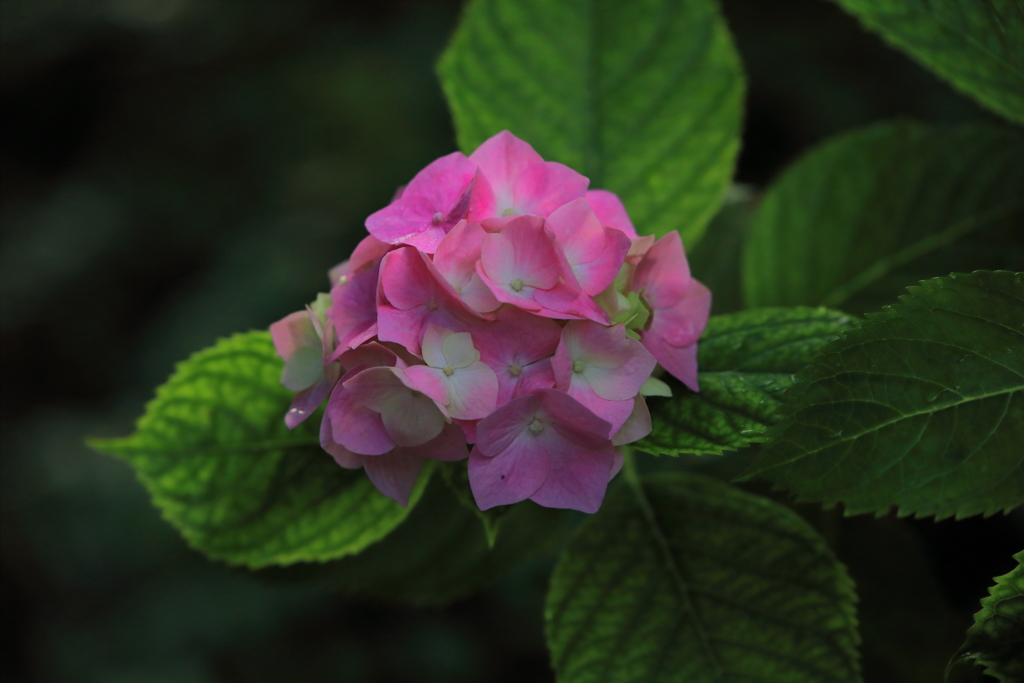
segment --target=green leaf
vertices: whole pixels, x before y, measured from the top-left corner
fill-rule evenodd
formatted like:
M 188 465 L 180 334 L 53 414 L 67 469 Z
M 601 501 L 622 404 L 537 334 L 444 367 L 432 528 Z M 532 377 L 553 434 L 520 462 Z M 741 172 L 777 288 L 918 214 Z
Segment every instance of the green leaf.
M 918 280 L 899 276 L 899 269 L 981 230 L 1005 230 L 1018 236 L 1024 210 L 1024 136 L 1012 130 L 980 126 L 932 127 L 906 122 L 883 124 L 846 134 L 821 145 L 789 168 L 765 194 L 750 228 L 743 256 L 744 295 L 747 306 L 792 305 L 840 306 L 858 292 L 889 276 L 888 287 L 899 287 L 889 295 L 889 301 Z M 983 265 L 972 261 L 972 252 L 965 249 L 952 270 L 973 270 Z
M 700 393 L 694 393 L 677 382 L 672 383 L 674 394 L 672 399 L 648 398 L 652 421 L 652 433 L 636 443 L 635 448 L 654 454 L 673 455 L 681 453 L 719 454 L 727 450 L 735 450 L 762 439 L 766 428 L 779 420 L 780 397 L 794 382 L 796 372 L 804 367 L 819 349 L 854 323 L 853 318 L 838 311 L 796 307 L 755 310 L 712 317 L 699 343 Z
M 833 0 L 887 41 L 948 81 L 957 89 L 1010 120 L 1024 124 L 1024 4 L 1019 0 Z
M 731 187 L 724 204 L 709 224 L 699 243 L 687 254 L 692 276 L 708 287 L 713 293 L 712 312 L 716 314 L 730 313 L 743 309 L 740 268 L 742 249 L 752 214 L 755 196 L 749 187 L 737 184 Z
M 968 631 L 968 639 L 950 663 L 950 668 L 958 663 L 971 661 L 983 667 L 986 674 L 996 677 L 1002 683 L 1019 683 L 1024 680 L 1024 551 L 1013 556 L 1019 565 L 1009 573 L 995 578 L 995 585 L 989 588 L 990 595 L 981 600 L 982 609 L 975 616 L 975 622 Z
M 705 477 L 679 473 L 638 478 L 627 463 L 628 484 L 614 488 L 600 509 L 579 528 L 555 568 L 546 607 L 547 637 L 559 683 L 686 683 L 710 681 L 817 682 L 839 683 L 859 681 L 854 584 L 814 530 L 795 513 L 768 500 Z
M 357 555 L 321 564 L 304 564 L 264 569 L 259 575 L 276 580 L 311 582 L 345 595 L 379 599 L 416 606 L 434 606 L 447 604 L 484 589 L 521 561 L 551 554 L 564 534 L 566 511 L 541 507 L 529 501 L 511 507 L 501 521 L 501 532 L 491 546 L 476 515 L 461 503 L 440 477 L 434 476 L 418 504 L 405 521 L 386 538 Z
M 785 399 L 793 415 L 774 427 L 769 442 L 744 478 L 759 476 L 797 494 L 799 500 L 846 504 L 846 513 L 887 512 L 895 504 L 902 515 L 961 517 L 1010 509 L 1024 502 L 1024 327 L 1024 273 L 980 272 L 925 281 L 882 313 L 874 314 L 843 338 L 827 346 Z
M 304 561 L 322 561 L 356 553 L 388 534 L 409 512 L 378 492 L 362 471 L 343 470 L 319 446 L 317 414 L 291 432 L 282 422 L 293 394 L 278 383 L 283 366 L 266 331 L 235 335 L 199 352 L 177 366 L 176 371 L 148 405 L 133 435 L 121 439 L 93 440 L 89 444 L 132 465 L 167 520 L 180 530 L 191 545 L 214 559 L 255 567 Z M 423 477 L 409 504 L 414 505 L 425 483 Z
M 639 233 L 660 235 L 678 229 L 687 245 L 694 245 L 721 202 L 731 180 L 740 141 L 744 81 L 739 59 L 714 0 L 642 0 L 626 3 L 615 0 L 475 0 L 466 7 L 463 19 L 438 67 L 442 85 L 452 111 L 461 149 L 469 153 L 487 138 L 506 128 L 531 144 L 544 158 L 563 163 L 590 177 L 592 188 L 605 188 L 620 194 Z

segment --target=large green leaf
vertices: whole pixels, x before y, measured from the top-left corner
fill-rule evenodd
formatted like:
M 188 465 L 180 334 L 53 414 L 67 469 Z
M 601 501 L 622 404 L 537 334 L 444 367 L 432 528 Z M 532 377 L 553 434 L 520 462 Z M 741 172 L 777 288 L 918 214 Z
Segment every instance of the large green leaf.
M 772 429 L 770 441 L 745 476 L 766 478 L 806 500 L 845 504 L 847 513 L 885 512 L 895 505 L 904 514 L 960 517 L 1007 510 L 1024 502 L 1024 325 L 1024 273 L 980 272 L 925 281 L 880 314 L 874 314 L 842 339 L 830 344 L 787 396 L 787 407 L 795 413 Z
M 530 502 L 512 506 L 501 519 L 499 533 L 491 546 L 485 529 L 476 515 L 456 497 L 440 476 L 435 475 L 417 506 L 394 532 L 358 555 L 323 563 L 268 568 L 260 573 L 268 578 L 315 583 L 346 595 L 375 598 L 419 606 L 448 604 L 488 586 L 521 561 L 552 553 L 564 532 L 566 511 L 544 508 Z M 455 463 L 464 469 L 466 463 Z
M 546 608 L 548 642 L 559 683 L 694 683 L 735 681 L 840 683 L 859 681 L 853 583 L 814 530 L 795 513 L 768 500 L 705 477 L 676 473 L 638 479 L 627 465 L 628 484 L 614 488 L 598 512 L 579 528 L 555 569 Z
M 822 308 L 795 307 L 763 309 L 712 317 L 699 343 L 700 393 L 695 393 L 673 381 L 674 398 L 666 399 L 652 397 L 648 399 L 652 417 L 652 433 L 635 444 L 636 448 L 653 454 L 672 455 L 683 453 L 719 454 L 726 450 L 735 450 L 762 439 L 765 430 L 780 419 L 780 397 L 794 382 L 796 372 L 806 366 L 816 352 L 855 322 L 847 314 Z
M 887 277 L 889 287 L 899 287 L 888 296 L 889 301 L 920 278 L 899 274 L 899 269 L 980 231 L 1009 231 L 1018 235 L 1024 216 L 1024 136 L 1012 130 L 980 126 L 932 127 L 906 122 L 883 124 L 843 135 L 817 148 L 789 168 L 766 193 L 749 230 L 743 257 L 744 296 L 747 306 L 790 305 L 842 306 L 851 296 Z M 951 265 L 953 270 L 973 270 L 987 265 L 972 261 L 973 251 L 964 249 Z M 951 271 L 933 269 L 929 275 Z
M 619 193 L 640 233 L 660 235 L 678 229 L 688 245 L 694 244 L 722 200 L 732 176 L 740 139 L 744 83 L 740 62 L 714 0 L 474 0 L 466 8 L 463 20 L 439 65 L 441 81 L 452 111 L 460 145 L 467 154 L 490 136 L 506 129 L 532 144 L 543 157 L 566 164 L 589 177 L 592 185 Z
M 950 82 L 958 89 L 1008 119 L 1024 124 L 1024 3 L 1019 0 L 834 0 L 871 30 Z
M 1019 565 L 1006 575 L 995 578 L 995 585 L 989 588 L 990 595 L 981 600 L 982 609 L 975 616 L 975 622 L 968 631 L 967 641 L 950 663 L 951 667 L 960 661 L 971 661 L 986 668 L 985 673 L 995 677 L 1002 683 L 1019 683 L 1024 680 L 1024 551 L 1013 556 Z
M 319 446 L 317 415 L 290 432 L 282 421 L 293 394 L 278 383 L 283 364 L 277 356 L 268 332 L 237 334 L 184 360 L 148 405 L 133 435 L 126 438 L 90 441 L 93 447 L 122 459 L 134 468 L 167 520 L 180 530 L 190 544 L 210 557 L 252 567 L 332 559 L 355 553 L 386 535 L 403 520 L 409 511 L 378 493 L 362 471 L 342 470 Z M 413 506 L 422 490 L 422 481 L 409 504 Z

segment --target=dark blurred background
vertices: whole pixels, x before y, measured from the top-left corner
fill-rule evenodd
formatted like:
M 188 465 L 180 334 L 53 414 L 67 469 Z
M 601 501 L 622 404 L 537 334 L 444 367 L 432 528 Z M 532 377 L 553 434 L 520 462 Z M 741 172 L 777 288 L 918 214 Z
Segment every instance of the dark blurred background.
M 0 0 L 0 134 L 0 346 L 2 369 L 2 663 L 2 682 L 131 683 L 307 681 L 398 682 L 552 681 L 542 637 L 542 601 L 551 562 L 534 562 L 499 580 L 491 590 L 445 609 L 418 610 L 336 597 L 313 588 L 276 585 L 201 558 L 164 522 L 126 466 L 86 449 L 82 437 L 128 434 L 145 401 L 181 358 L 231 332 L 264 327 L 325 289 L 327 268 L 344 258 L 362 234 L 362 221 L 427 162 L 454 149 L 454 133 L 432 68 L 457 20 L 460 2 L 436 0 L 367 2 L 192 0 Z M 995 119 L 820 0 L 724 0 L 725 11 L 749 75 L 749 105 L 738 179 L 759 189 L 796 155 L 828 135 L 898 115 L 941 123 Z M 1020 515 L 961 521 L 847 520 L 805 509 L 839 551 L 861 588 L 867 681 L 937 681 L 993 576 L 1008 571 L 1024 542 Z

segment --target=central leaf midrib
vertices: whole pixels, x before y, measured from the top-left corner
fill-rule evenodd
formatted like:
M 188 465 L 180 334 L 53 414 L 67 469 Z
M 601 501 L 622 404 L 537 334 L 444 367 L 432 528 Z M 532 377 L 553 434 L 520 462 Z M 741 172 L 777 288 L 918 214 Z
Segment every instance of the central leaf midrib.
M 653 509 L 643 489 L 643 485 L 637 472 L 632 453 L 624 446 L 624 477 L 637 502 L 654 542 L 663 558 L 667 570 L 676 588 L 685 611 L 689 616 L 696 630 L 703 649 L 711 665 L 716 681 L 725 681 L 724 668 L 716 655 L 711 643 L 711 639 L 691 597 L 689 587 L 680 570 L 666 538 L 658 523 Z
M 807 450 L 792 458 L 773 464 L 768 469 L 775 469 L 781 466 L 793 463 L 803 458 L 812 456 L 827 448 L 833 448 L 836 444 L 857 439 L 867 434 L 874 432 L 901 421 L 924 415 L 933 414 L 975 401 L 1020 391 L 1024 391 L 1024 383 L 985 394 L 975 395 L 960 401 L 953 402 L 930 409 L 916 411 L 901 414 L 897 417 L 867 428 L 849 436 L 843 436 L 822 446 Z M 851 400 L 820 403 L 816 405 L 870 402 L 890 408 L 892 407 L 875 401 Z M 814 428 L 821 426 L 802 422 L 806 426 Z

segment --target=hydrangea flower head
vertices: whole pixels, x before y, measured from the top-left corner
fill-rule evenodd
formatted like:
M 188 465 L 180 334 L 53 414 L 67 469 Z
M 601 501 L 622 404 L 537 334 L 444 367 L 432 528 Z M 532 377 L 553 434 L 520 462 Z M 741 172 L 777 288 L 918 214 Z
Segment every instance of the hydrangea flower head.
M 380 491 L 405 506 L 426 460 L 468 460 L 470 487 L 481 510 L 529 499 L 540 505 L 594 512 L 600 507 L 608 483 L 622 465 L 619 447 L 645 437 L 652 428 L 645 397 L 671 395 L 670 387 L 655 377 L 664 370 L 697 392 L 697 342 L 707 322 L 711 293 L 691 276 L 678 233 L 658 239 L 638 235 L 620 199 L 608 190 L 590 190 L 588 179 L 562 164 L 544 160 L 530 145 L 506 131 L 487 140 L 469 157 L 456 152 L 429 164 L 365 223 L 369 232 L 348 260 L 330 270 L 331 290 L 305 311 L 290 314 L 270 327 L 275 346 L 285 363 L 281 383 L 298 393 L 285 419 L 292 429 L 327 400 L 320 428 L 321 445 L 344 468 L 363 468 Z

